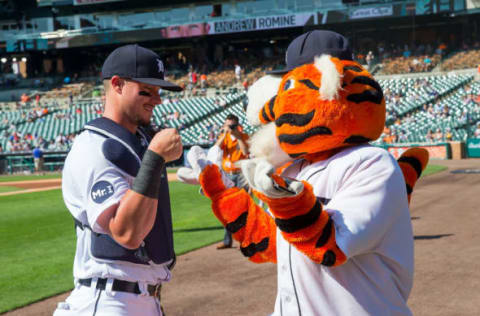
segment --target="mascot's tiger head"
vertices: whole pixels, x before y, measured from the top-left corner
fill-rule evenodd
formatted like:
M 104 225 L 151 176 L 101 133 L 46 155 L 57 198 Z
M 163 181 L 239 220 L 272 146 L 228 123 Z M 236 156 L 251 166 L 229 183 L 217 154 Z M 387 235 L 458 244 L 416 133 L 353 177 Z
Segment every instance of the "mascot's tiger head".
M 332 55 L 342 56 L 330 48 L 316 47 L 318 53 L 311 57 L 312 63 L 302 63 L 281 76 L 268 75 L 260 79 L 251 86 L 248 93 L 249 103 L 247 109 L 247 118 L 252 125 L 264 125 L 251 139 L 251 153 L 257 157 L 266 157 L 274 166 L 279 166 L 290 160 L 301 157 L 310 160 L 318 160 L 327 157 L 341 148 L 366 143 L 376 139 L 381 135 L 385 122 L 385 102 L 381 87 L 365 69 L 355 61 L 333 57 Z M 317 35 L 333 34 L 344 39 L 341 35 L 327 31 L 312 31 L 318 34 L 307 33 L 299 37 L 305 41 L 305 36 L 311 40 Z M 298 38 L 287 49 L 287 66 L 292 45 Z M 309 44 L 303 43 L 302 49 Z M 321 54 L 325 50 L 328 54 Z

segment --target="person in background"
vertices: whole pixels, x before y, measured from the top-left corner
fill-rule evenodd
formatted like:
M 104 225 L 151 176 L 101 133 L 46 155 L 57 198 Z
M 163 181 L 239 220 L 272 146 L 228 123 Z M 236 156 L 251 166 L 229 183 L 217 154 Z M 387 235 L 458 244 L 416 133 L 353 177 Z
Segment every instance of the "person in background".
M 43 171 L 43 167 L 44 161 L 43 152 L 39 146 L 37 146 L 33 149 L 32 153 L 34 160 L 35 173 L 36 172 L 41 172 Z
M 222 168 L 237 187 L 244 187 L 248 192 L 248 188 L 241 174 L 241 169 L 235 166 L 235 162 L 243 159 L 247 159 L 249 155 L 249 150 L 247 141 L 249 138 L 248 134 L 244 133 L 239 123 L 239 120 L 237 116 L 233 114 L 229 114 L 226 119 L 222 128 L 222 131 L 217 140 L 215 145 L 219 147 L 222 151 Z M 232 247 L 232 234 L 225 229 L 225 233 L 223 243 L 218 246 L 217 249 L 224 249 Z

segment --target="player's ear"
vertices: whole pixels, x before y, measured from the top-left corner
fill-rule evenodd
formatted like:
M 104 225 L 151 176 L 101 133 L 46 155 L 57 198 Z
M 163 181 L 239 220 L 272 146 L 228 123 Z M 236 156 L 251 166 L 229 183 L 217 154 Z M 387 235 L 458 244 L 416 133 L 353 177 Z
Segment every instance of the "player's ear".
M 111 89 L 120 94 L 122 94 L 122 89 L 125 83 L 125 79 L 124 81 L 120 76 L 116 75 L 111 78 L 110 77 L 110 81 Z

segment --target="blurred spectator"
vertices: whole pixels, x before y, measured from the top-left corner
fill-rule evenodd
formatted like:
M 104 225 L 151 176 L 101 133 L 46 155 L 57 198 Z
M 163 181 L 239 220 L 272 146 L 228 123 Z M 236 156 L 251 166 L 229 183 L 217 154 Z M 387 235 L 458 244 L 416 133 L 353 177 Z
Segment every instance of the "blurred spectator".
M 451 141 L 453 140 L 453 136 L 451 132 L 451 130 L 448 126 L 446 129 L 445 136 L 445 140 L 447 141 Z
M 477 122 L 476 130 L 474 132 L 474 137 L 476 138 L 480 138 L 480 122 Z
M 44 161 L 43 152 L 38 146 L 33 149 L 32 153 L 34 160 L 35 171 L 38 172 L 44 171 L 43 170 L 43 165 Z
M 206 74 L 202 74 L 200 77 L 200 85 L 202 89 L 205 89 L 207 86 L 207 78 Z
M 237 63 L 235 65 L 234 71 L 236 80 L 238 81 L 236 82 L 240 82 L 241 80 L 241 74 L 242 70 L 241 66 Z
M 427 134 L 426 134 L 425 138 L 427 142 L 433 142 L 434 140 L 434 138 L 432 130 L 428 130 Z
M 438 128 L 433 136 L 433 140 L 436 142 L 440 142 L 444 140 L 444 136 L 440 128 Z
M 374 61 L 374 56 L 372 51 L 369 51 L 365 58 L 365 60 L 367 64 L 368 70 L 370 71 L 372 70 L 371 66 L 372 68 L 373 59 Z
M 243 87 L 245 91 L 247 91 L 249 86 L 249 82 L 248 79 L 245 79 L 242 84 Z

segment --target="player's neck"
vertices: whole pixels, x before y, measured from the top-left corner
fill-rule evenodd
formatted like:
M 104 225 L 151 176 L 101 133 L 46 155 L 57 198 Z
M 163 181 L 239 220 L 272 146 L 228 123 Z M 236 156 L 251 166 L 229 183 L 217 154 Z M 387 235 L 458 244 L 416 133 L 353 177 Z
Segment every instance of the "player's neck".
M 133 134 L 135 134 L 138 126 L 130 121 L 127 117 L 118 111 L 113 110 L 112 107 L 106 106 L 105 105 L 105 110 L 102 116 L 107 118 L 111 120 L 120 125 L 128 130 Z

